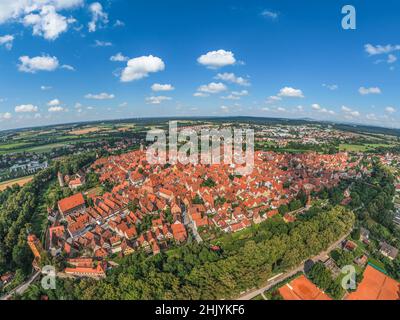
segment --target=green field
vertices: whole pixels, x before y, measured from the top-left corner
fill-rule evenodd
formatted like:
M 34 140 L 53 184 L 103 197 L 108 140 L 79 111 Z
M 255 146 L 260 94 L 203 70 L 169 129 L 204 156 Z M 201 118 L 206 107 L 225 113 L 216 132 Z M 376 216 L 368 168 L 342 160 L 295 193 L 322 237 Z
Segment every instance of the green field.
M 378 144 L 364 144 L 360 145 L 354 144 L 340 144 L 339 146 L 339 150 L 342 152 L 364 152 L 373 150 L 380 147 L 392 147 L 395 145 L 391 144 L 380 144 L 376 143 Z

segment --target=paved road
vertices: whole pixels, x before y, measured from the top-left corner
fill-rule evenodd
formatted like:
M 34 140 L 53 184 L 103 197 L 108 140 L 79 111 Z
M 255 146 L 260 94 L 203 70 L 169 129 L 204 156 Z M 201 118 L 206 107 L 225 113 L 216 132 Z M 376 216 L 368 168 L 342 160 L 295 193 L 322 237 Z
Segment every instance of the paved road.
M 261 294 L 267 290 L 288 278 L 304 270 L 304 266 L 305 260 L 300 265 L 284 274 L 274 279 L 265 286 L 261 288 L 244 294 L 236 300 L 250 300 L 255 297 Z M 315 262 L 322 259 L 323 257 L 327 255 L 333 250 L 340 245 L 342 241 L 346 239 L 351 232 L 342 237 L 328 248 L 327 250 L 312 258 L 313 261 Z
M 40 272 L 36 271 L 28 280 L 16 288 L 11 291 L 6 295 L 2 297 L 0 297 L 0 300 L 9 300 L 15 294 L 23 294 L 37 277 L 41 274 Z

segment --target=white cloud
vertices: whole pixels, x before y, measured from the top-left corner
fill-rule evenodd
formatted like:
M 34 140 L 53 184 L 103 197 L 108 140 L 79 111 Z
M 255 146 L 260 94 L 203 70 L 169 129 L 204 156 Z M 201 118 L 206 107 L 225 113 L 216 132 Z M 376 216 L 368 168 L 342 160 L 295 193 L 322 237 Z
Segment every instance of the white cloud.
M 120 20 L 116 20 L 114 24 L 114 27 L 121 27 L 125 26 L 125 23 L 124 22 Z
M 278 18 L 279 14 L 276 12 L 269 10 L 264 10 L 261 14 L 262 16 L 267 17 L 273 19 L 273 20 Z
M 11 21 L 19 21 L 21 17 L 23 17 L 33 12 L 37 12 L 42 10 L 46 6 L 53 6 L 57 10 L 65 10 L 72 9 L 83 4 L 85 0 L 0 0 L 0 24 Z
M 15 107 L 15 112 L 18 113 L 29 113 L 36 112 L 38 111 L 38 107 L 31 104 L 28 104 L 24 105 L 20 105 Z
M 12 118 L 12 114 L 8 112 L 4 113 L 0 113 L 0 120 L 8 120 Z
M 75 68 L 72 66 L 64 64 L 65 65 L 63 65 L 59 68 L 71 71 L 75 71 Z
M 197 59 L 198 63 L 199 63 L 207 67 L 212 69 L 216 69 L 222 67 L 235 64 L 236 60 L 233 53 L 230 51 L 226 51 L 222 49 L 215 51 L 211 51 L 203 55 L 202 55 Z
M 124 103 L 119 104 L 119 107 L 127 107 L 128 105 L 128 103 L 126 102 L 122 102 Z
M 53 106 L 48 108 L 48 112 L 54 113 L 56 112 L 60 112 L 64 111 L 64 108 L 60 106 Z
M 222 92 L 227 90 L 227 88 L 225 84 L 221 83 L 210 82 L 209 84 L 200 86 L 197 90 L 197 91 L 202 93 L 213 94 Z
M 346 115 L 349 118 L 355 117 L 359 117 L 360 116 L 360 112 L 355 110 L 352 110 L 351 108 L 344 106 L 342 106 L 341 109 Z
M 283 87 L 278 94 L 279 97 L 293 97 L 304 98 L 304 96 L 302 90 L 293 88 L 291 87 Z
M 32 73 L 36 73 L 38 71 L 52 71 L 56 70 L 59 66 L 59 62 L 57 58 L 46 55 L 41 55 L 43 56 L 39 56 L 31 58 L 28 56 L 23 56 L 19 58 L 19 59 L 21 63 L 19 66 L 19 71 L 24 72 Z
M 0 46 L 4 45 L 7 50 L 11 50 L 13 45 L 14 37 L 13 35 L 3 35 L 5 36 L 0 36 Z
M 231 100 L 241 100 L 239 99 L 243 96 L 246 96 L 250 93 L 246 90 L 241 90 L 243 91 L 232 91 L 230 95 L 221 97 L 222 99 Z
M 320 113 L 324 113 L 332 115 L 333 115 L 336 113 L 332 110 L 330 110 L 324 107 L 322 107 L 318 104 L 315 103 L 311 105 L 311 108 L 316 111 Z
M 269 98 L 268 96 L 266 103 L 271 104 L 282 100 L 282 98 L 278 96 L 270 96 Z
M 380 88 L 376 87 L 364 88 L 366 87 L 361 87 L 359 88 L 359 92 L 361 95 L 376 94 L 380 94 L 381 92 Z
M 45 86 L 43 85 L 39 88 L 43 91 L 51 90 L 53 88 L 50 86 Z
M 396 112 L 396 109 L 393 107 L 389 107 L 391 106 L 385 108 L 385 110 L 386 112 L 391 114 Z
M 215 79 L 237 84 L 243 86 L 250 86 L 249 80 L 242 77 L 238 77 L 233 73 L 218 73 Z
M 172 99 L 171 97 L 165 96 L 151 96 L 146 98 L 146 102 L 149 104 L 160 104 L 164 101 L 167 101 Z
M 98 94 L 88 94 L 84 97 L 87 99 L 104 100 L 108 100 L 116 98 L 114 94 L 103 93 L 100 93 Z
M 397 61 L 397 57 L 395 55 L 391 54 L 388 55 L 387 63 L 391 64 Z
M 364 47 L 365 51 L 370 55 L 374 55 L 387 54 L 396 51 L 400 50 L 400 45 L 390 45 L 390 44 L 382 46 L 383 45 L 377 45 L 375 46 L 370 44 L 366 44 Z
M 199 97 L 203 98 L 208 97 L 211 95 L 201 92 L 197 92 L 192 95 L 195 97 Z
M 129 82 L 141 79 L 148 76 L 150 72 L 151 73 L 162 71 L 165 69 L 165 64 L 161 58 L 150 55 L 148 56 L 143 56 L 131 59 L 127 62 L 127 66 L 125 68 L 122 72 L 120 80 L 123 82 Z
M 117 62 L 124 62 L 129 60 L 129 58 L 123 55 L 121 54 L 123 53 L 117 53 L 117 54 L 110 57 L 110 61 Z
M 60 100 L 56 99 L 54 99 L 50 101 L 46 104 L 49 106 L 59 106 L 61 104 Z
M 110 42 L 106 41 L 95 40 L 95 45 L 93 46 L 98 47 L 108 47 L 114 45 Z
M 88 23 L 89 32 L 94 32 L 97 30 L 98 24 L 99 23 L 103 24 L 107 24 L 108 22 L 108 15 L 107 13 L 103 11 L 103 9 L 102 5 L 98 2 L 95 2 L 90 5 L 89 10 L 91 12 L 92 16 L 92 20 Z
M 313 110 L 314 110 L 318 111 L 322 109 L 320 105 L 318 104 L 312 104 L 312 106 L 311 106 Z
M 151 89 L 156 92 L 159 91 L 171 91 L 175 89 L 171 84 L 160 84 L 156 83 L 152 85 Z
M 75 19 L 71 18 L 69 19 L 57 13 L 55 7 L 50 5 L 46 5 L 48 6 L 43 6 L 39 13 L 31 13 L 25 16 L 22 23 L 26 26 L 31 26 L 33 29 L 33 34 L 36 35 L 41 36 L 48 40 L 54 40 L 58 38 L 60 34 L 68 30 L 68 25 L 75 22 Z
M 226 113 L 230 111 L 229 107 L 224 105 L 220 107 L 221 111 Z
M 338 85 L 334 84 L 322 84 L 322 86 L 332 91 L 333 91 L 338 89 Z

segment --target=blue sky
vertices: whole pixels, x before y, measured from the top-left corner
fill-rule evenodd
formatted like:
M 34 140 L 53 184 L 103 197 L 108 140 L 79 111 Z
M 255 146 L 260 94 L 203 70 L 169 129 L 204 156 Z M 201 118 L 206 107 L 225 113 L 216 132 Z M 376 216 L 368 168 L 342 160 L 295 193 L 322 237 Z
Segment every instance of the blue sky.
M 400 31 L 398 19 L 400 5 L 399 1 L 379 0 L 360 1 L 274 0 L 230 1 L 226 0 L 178 1 L 110 0 L 106 1 L 70 0 L 0 0 L 0 129 L 90 120 L 156 116 L 229 116 L 242 115 L 297 118 L 310 117 L 316 119 L 363 123 L 400 128 L 399 81 Z M 356 10 L 357 30 L 343 30 L 341 26 L 341 8 L 346 4 L 352 4 Z

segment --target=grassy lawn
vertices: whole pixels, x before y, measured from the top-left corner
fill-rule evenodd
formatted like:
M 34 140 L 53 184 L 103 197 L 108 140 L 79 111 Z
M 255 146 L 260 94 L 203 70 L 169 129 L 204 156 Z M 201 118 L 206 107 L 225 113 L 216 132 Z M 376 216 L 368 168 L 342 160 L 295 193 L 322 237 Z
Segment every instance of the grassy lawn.
M 380 262 L 380 261 L 375 259 L 371 257 L 369 257 L 368 262 L 373 265 L 385 271 L 386 272 L 384 263 Z
M 376 143 L 378 144 L 365 144 L 361 145 L 353 144 L 341 144 L 339 145 L 339 149 L 342 153 L 343 151 L 350 152 L 365 152 L 380 147 L 391 147 L 394 145 L 390 144 L 382 144 Z

